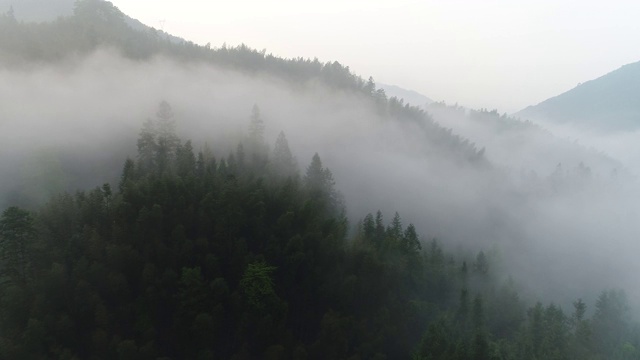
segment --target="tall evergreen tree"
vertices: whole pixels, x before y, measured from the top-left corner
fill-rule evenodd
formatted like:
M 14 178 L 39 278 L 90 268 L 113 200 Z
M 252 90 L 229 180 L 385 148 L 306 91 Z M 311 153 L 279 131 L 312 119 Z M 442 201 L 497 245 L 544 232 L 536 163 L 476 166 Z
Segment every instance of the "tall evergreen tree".
M 629 315 L 629 308 L 627 301 L 626 295 L 623 291 L 609 290 L 601 293 L 596 302 L 594 315 L 592 320 L 593 338 L 599 352 L 605 354 L 610 354 L 617 350 L 623 343 L 623 339 L 628 336 L 629 327 L 628 323 Z
M 410 224 L 406 229 L 402 238 L 402 249 L 407 253 L 414 254 L 418 253 L 421 249 L 421 245 L 414 225 Z
M 123 169 L 118 188 L 120 192 L 123 192 L 128 182 L 134 180 L 135 170 L 135 165 L 132 159 L 127 158 L 123 167 Z
M 160 173 L 164 172 L 175 159 L 180 140 L 176 133 L 176 128 L 173 111 L 169 103 L 163 100 L 159 105 L 156 114 L 157 119 L 156 124 L 156 157 Z
M 254 144 L 258 145 L 262 145 L 264 142 L 264 137 L 265 125 L 261 115 L 259 107 L 255 103 L 252 108 L 250 119 L 249 128 L 249 135 L 250 139 Z
M 395 241 L 400 241 L 403 232 L 403 228 L 400 216 L 396 211 L 395 213 L 391 223 L 387 229 L 387 235 Z
M 265 124 L 258 106 L 254 105 L 251 112 L 248 130 L 249 134 L 246 150 L 250 157 L 251 162 L 249 166 L 255 171 L 261 171 L 268 165 L 269 150 L 264 138 L 265 128 Z
M 286 138 L 284 132 L 281 131 L 279 134 L 274 146 L 272 160 L 272 166 L 274 171 L 278 174 L 284 176 L 290 176 L 294 175 L 297 171 L 297 166 L 295 157 L 293 156 L 291 152 Z
M 143 125 L 143 127 L 140 132 L 137 142 L 138 154 L 138 163 L 142 172 L 146 173 L 155 168 L 156 162 L 156 155 L 158 146 L 157 139 L 157 131 L 156 124 L 151 119 L 147 119 Z
M 329 169 L 323 167 L 322 162 L 318 154 L 315 153 L 309 166 L 307 169 L 304 181 L 307 188 L 313 191 L 318 191 L 326 195 L 331 193 L 335 184 L 332 173 Z
M 375 237 L 374 241 L 376 245 L 378 247 L 382 246 L 384 239 L 385 233 L 385 229 L 383 221 L 383 217 L 382 213 L 379 209 L 376 213 L 375 222 Z
M 374 241 L 375 231 L 375 224 L 373 216 L 370 212 L 365 217 L 363 221 L 363 232 L 364 236 L 367 241 Z

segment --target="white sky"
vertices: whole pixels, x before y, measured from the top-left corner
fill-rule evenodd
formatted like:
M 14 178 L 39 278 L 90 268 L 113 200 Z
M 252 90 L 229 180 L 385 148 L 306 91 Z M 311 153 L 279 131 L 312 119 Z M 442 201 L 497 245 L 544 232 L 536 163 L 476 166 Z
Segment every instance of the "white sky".
M 210 42 L 212 47 L 243 44 L 283 57 L 318 58 L 322 61 L 339 61 L 364 78 L 371 76 L 377 81 L 415 90 L 437 101 L 442 100 L 475 108 L 497 109 L 501 112 L 513 112 L 575 87 L 578 83 L 593 79 L 627 64 L 640 60 L 640 1 L 500 0 L 421 0 L 328 0 L 312 2 L 305 0 L 229 0 L 225 1 L 171 0 L 111 0 L 120 10 L 150 26 L 161 28 L 170 33 L 202 45 Z

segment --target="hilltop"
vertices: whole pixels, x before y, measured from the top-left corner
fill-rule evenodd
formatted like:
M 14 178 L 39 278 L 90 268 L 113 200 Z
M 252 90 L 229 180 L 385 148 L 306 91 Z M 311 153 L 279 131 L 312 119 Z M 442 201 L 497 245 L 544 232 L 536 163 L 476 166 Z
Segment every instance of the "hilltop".
M 635 62 L 627 65 L 591 81 L 587 81 L 564 93 L 546 100 L 536 105 L 528 107 L 515 114 L 515 116 L 532 120 L 540 120 L 559 123 L 571 123 L 604 130 L 634 130 L 640 128 L 640 62 Z

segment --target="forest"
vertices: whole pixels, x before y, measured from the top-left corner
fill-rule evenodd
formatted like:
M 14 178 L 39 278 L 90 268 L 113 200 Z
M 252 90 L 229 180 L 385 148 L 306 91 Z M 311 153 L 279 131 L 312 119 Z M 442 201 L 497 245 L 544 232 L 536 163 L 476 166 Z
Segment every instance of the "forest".
M 0 288 L 0 349 L 3 359 L 88 359 L 229 358 L 362 359 L 366 358 L 461 359 L 635 359 L 639 357 L 640 328 L 629 320 L 629 308 L 623 291 L 603 291 L 591 310 L 580 298 L 568 312 L 555 304 L 529 303 L 519 297 L 516 283 L 498 281 L 490 254 L 481 251 L 472 259 L 457 258 L 446 252 L 446 244 L 437 240 L 423 241 L 412 224 L 405 225 L 397 212 L 387 223 L 379 210 L 350 225 L 330 170 L 324 166 L 318 153 L 301 174 L 284 133 L 280 133 L 271 150 L 264 137 L 264 125 L 257 107 L 252 110 L 244 141 L 223 157 L 205 149 L 195 153 L 191 142 L 178 138 L 170 104 L 162 101 L 154 118 L 144 123 L 137 140 L 137 157 L 124 161 L 120 182 L 73 194 L 59 194 L 34 212 L 13 206 L 4 210 L 0 219 L 0 252 L 2 263 L 2 284 Z
M 289 144 L 301 141 L 284 129 L 268 127 L 282 125 L 271 111 L 267 122 L 261 102 L 243 109 L 240 133 L 223 141 L 213 134 L 227 134 L 211 120 L 211 130 L 181 132 L 186 103 L 159 100 L 154 111 L 136 119 L 135 128 L 120 135 L 109 150 L 118 155 L 136 149 L 118 159 L 117 178 L 87 179 L 52 188 L 45 199 L 2 195 L 0 222 L 0 359 L 497 359 L 640 359 L 640 330 L 627 294 L 616 288 L 601 288 L 593 302 L 589 293 L 560 305 L 528 290 L 503 262 L 522 259 L 473 239 L 454 241 L 454 236 L 435 237 L 428 221 L 411 223 L 417 216 L 387 210 L 382 197 L 360 217 L 353 207 L 370 205 L 339 191 L 341 183 L 356 180 L 340 177 L 326 165 L 325 148 L 297 153 Z M 157 56 L 167 56 L 187 67 L 200 63 L 284 82 L 298 93 L 317 83 L 348 99 L 355 95 L 371 108 L 371 124 L 380 117 L 382 126 L 398 126 L 418 139 L 414 155 L 428 157 L 475 172 L 494 171 L 495 166 L 474 143 L 436 122 L 429 113 L 390 97 L 339 63 L 304 59 L 282 59 L 245 46 L 213 48 L 178 41 L 156 30 L 136 31 L 126 24 L 125 15 L 106 1 L 78 0 L 74 15 L 48 23 L 21 23 L 9 12 L 0 17 L 0 60 L 1 67 L 19 72 L 53 63 L 73 67 L 78 58 L 105 47 L 117 49 L 126 58 L 141 65 Z M 512 123 L 493 112 L 471 112 L 478 122 L 488 119 L 503 128 Z M 93 158 L 65 157 L 64 152 L 56 159 L 77 169 L 90 166 Z M 462 228 L 468 219 L 452 210 L 443 215 Z M 453 183 L 453 176 L 436 174 L 441 168 L 428 166 L 429 176 Z M 400 194 L 379 186 L 374 193 L 392 200 Z M 373 153 L 381 177 L 388 159 Z M 3 191 L 13 174 L 5 170 Z M 380 185 L 372 176 L 358 181 Z M 351 172 L 369 173 L 351 163 Z M 40 182 L 53 181 L 51 176 L 40 176 Z M 424 192 L 435 191 L 424 184 Z

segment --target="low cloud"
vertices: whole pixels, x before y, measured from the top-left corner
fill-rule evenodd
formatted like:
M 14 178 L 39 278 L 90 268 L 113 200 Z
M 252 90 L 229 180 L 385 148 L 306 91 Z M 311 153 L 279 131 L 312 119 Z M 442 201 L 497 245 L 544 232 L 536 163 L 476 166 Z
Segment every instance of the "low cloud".
M 166 100 L 172 106 L 180 137 L 193 140 L 196 151 L 208 144 L 218 158 L 229 154 L 246 131 L 252 106 L 257 103 L 266 125 L 266 139 L 272 143 L 283 130 L 303 172 L 315 152 L 319 153 L 325 165 L 332 170 L 339 190 L 344 194 L 351 223 L 380 208 L 389 220 L 397 210 L 405 223 L 414 223 L 425 241 L 437 237 L 447 249 L 470 257 L 481 248 L 492 254 L 497 277 L 511 276 L 526 285 L 529 293 L 564 304 L 579 297 L 590 297 L 607 288 L 625 287 L 634 303 L 640 306 L 640 293 L 636 293 L 634 276 L 640 269 L 634 258 L 640 226 L 637 209 L 638 185 L 633 176 L 626 176 L 611 152 L 604 154 L 533 127 L 510 130 L 482 122 L 472 122 L 445 112 L 434 115 L 436 121 L 475 142 L 478 148 L 484 147 L 489 166 L 480 166 L 454 159 L 451 149 L 430 143 L 416 122 L 382 116 L 373 100 L 360 94 L 335 90 L 315 81 L 295 85 L 268 76 L 243 74 L 198 63 L 179 63 L 160 57 L 145 62 L 126 60 L 111 50 L 103 49 L 87 57 L 65 63 L 20 70 L 0 69 L 0 195 L 2 206 L 15 202 L 37 202 L 58 191 L 94 187 L 105 181 L 116 182 L 126 156 L 135 157 L 137 135 L 145 119 L 154 116 L 159 101 Z

